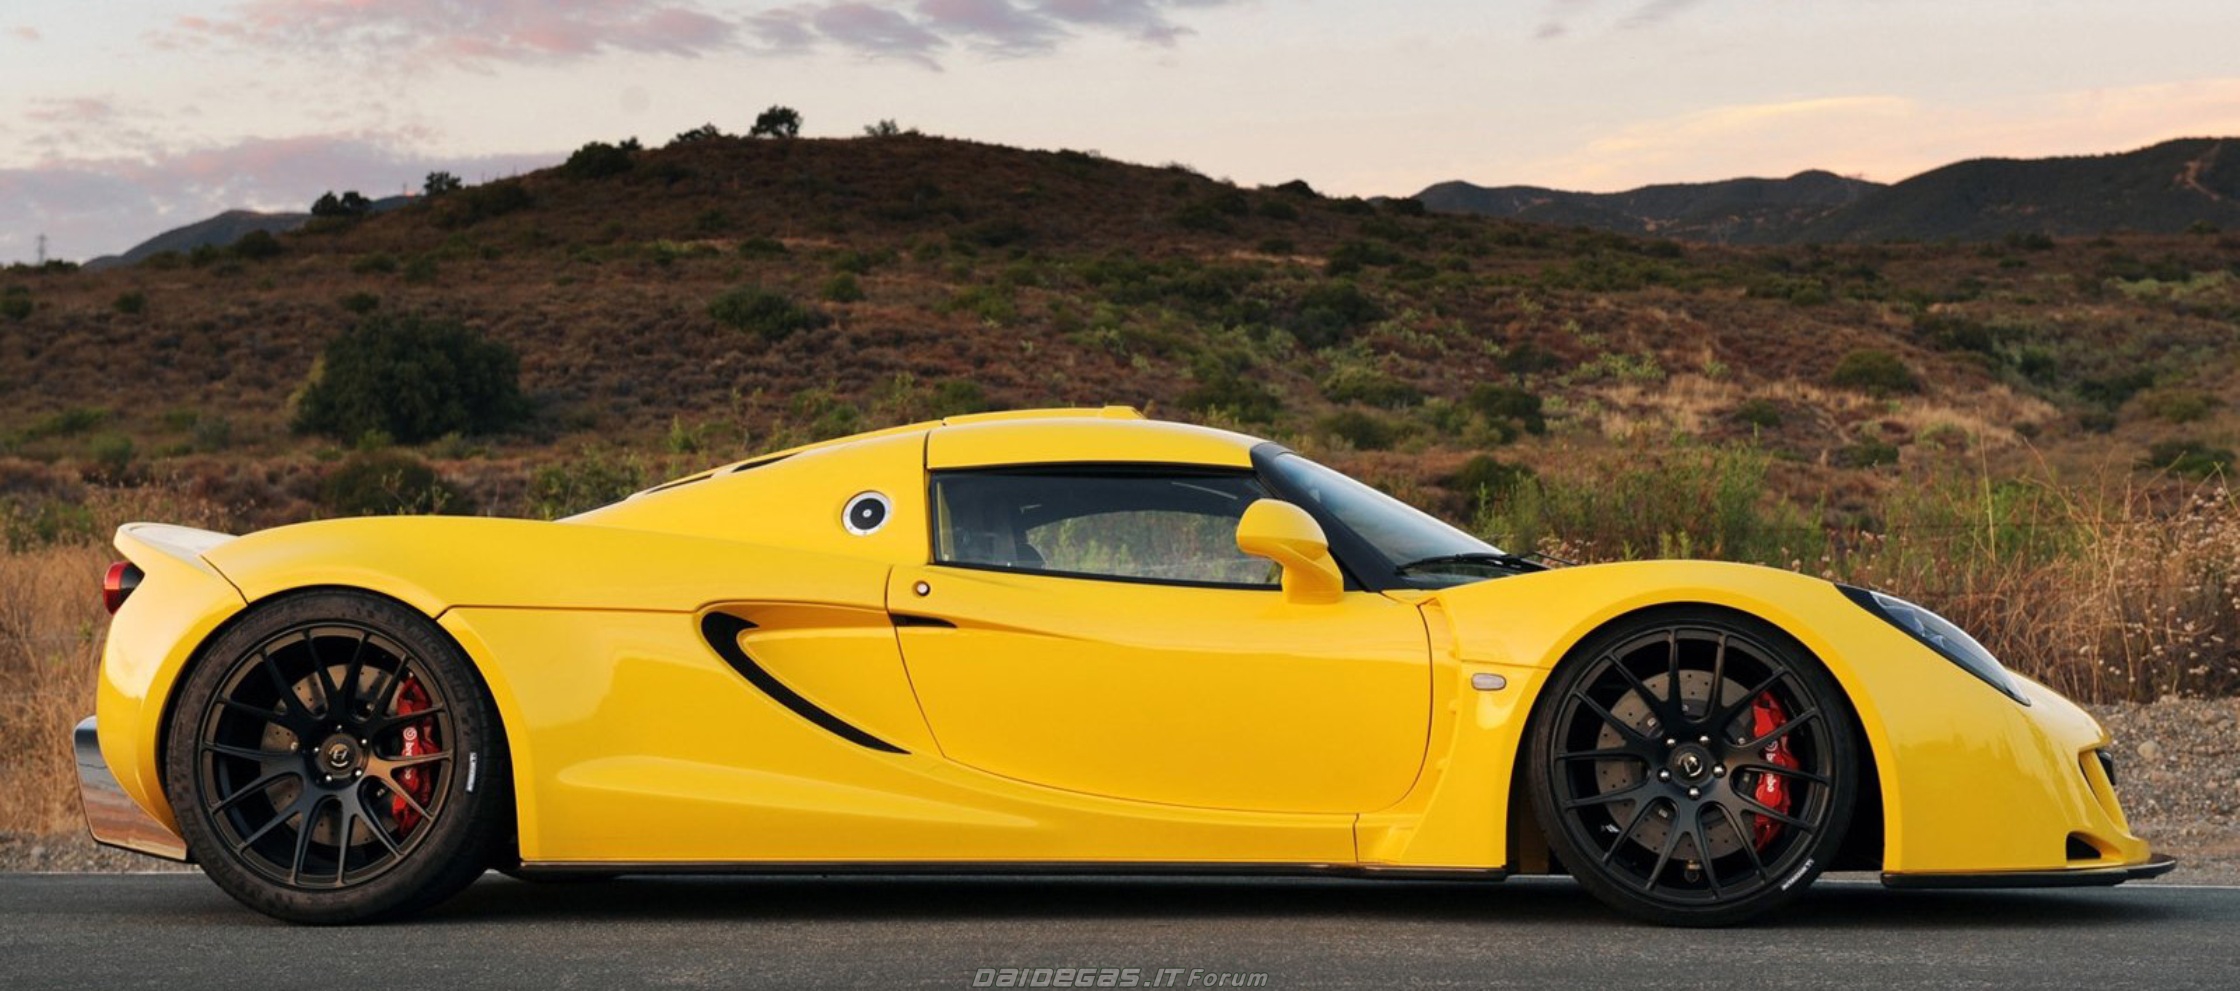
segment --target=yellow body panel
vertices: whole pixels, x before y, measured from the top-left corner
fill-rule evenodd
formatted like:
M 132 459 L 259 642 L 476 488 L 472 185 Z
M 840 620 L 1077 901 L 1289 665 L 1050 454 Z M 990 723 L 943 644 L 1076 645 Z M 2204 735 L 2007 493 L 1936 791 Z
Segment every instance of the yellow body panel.
M 959 763 L 1015 779 L 1076 792 L 1178 806 L 1307 812 L 1361 812 L 1392 804 L 1413 784 L 1424 754 L 1429 684 L 1425 637 L 1418 611 L 1379 595 L 1355 592 L 1329 604 L 1299 605 L 1275 589 L 1200 588 L 1007 573 L 949 567 L 897 568 L 889 592 L 895 610 L 955 623 L 955 628 L 908 626 L 898 630 L 912 682 L 943 753 Z
M 1903 874 L 2051 870 L 2144 863 L 2148 856 L 2091 756 L 2106 736 L 2083 711 L 2034 684 L 2028 708 L 2006 698 L 1812 577 L 1705 561 L 1566 568 L 1431 592 L 1343 593 L 1323 604 L 1277 593 L 1022 575 L 928 565 L 927 471 L 1004 465 L 1104 462 L 1250 467 L 1253 438 L 1082 410 L 913 425 L 707 473 L 562 522 L 427 518 L 325 521 L 228 539 L 175 528 L 125 527 L 117 544 L 147 575 L 116 619 L 105 654 L 98 715 L 101 752 L 130 798 L 168 825 L 157 759 L 166 709 L 198 646 L 246 607 L 301 588 L 354 587 L 393 597 L 436 619 L 476 664 L 492 692 L 513 754 L 523 857 L 543 863 L 762 863 L 788 861 L 1122 862 L 1492 868 L 1509 865 L 1517 757 L 1537 695 L 1574 644 L 1611 620 L 1656 604 L 1697 603 L 1736 609 L 1780 626 L 1821 660 L 1847 694 L 1880 777 L 1887 870 Z M 811 707 L 890 744 L 895 753 L 853 743 L 754 685 L 705 639 L 704 619 L 717 612 L 752 624 L 729 645 Z M 850 532 L 841 511 L 866 491 L 886 496 L 892 513 L 870 533 Z M 2104 854 L 2096 864 L 2066 858 L 2072 834 Z M 1501 674 L 1499 690 L 1473 687 L 1476 674 Z

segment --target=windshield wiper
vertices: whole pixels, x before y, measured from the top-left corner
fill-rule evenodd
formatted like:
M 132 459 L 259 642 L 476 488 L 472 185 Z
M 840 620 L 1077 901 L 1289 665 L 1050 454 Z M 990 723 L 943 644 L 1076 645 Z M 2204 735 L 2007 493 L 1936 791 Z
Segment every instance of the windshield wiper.
M 1475 564 L 1524 572 L 1547 570 L 1548 566 L 1526 556 L 1500 552 L 1466 552 L 1427 557 L 1401 564 L 1396 570 L 1397 574 L 1404 575 L 1417 570 L 1452 564 Z

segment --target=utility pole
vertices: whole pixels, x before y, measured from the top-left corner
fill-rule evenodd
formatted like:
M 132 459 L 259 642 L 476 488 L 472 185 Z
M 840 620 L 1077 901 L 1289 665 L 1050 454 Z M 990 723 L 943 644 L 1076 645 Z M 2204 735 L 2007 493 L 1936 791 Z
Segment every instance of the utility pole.
M 37 246 L 36 253 L 37 266 L 43 267 L 46 262 L 47 236 L 42 233 L 37 235 L 36 242 Z

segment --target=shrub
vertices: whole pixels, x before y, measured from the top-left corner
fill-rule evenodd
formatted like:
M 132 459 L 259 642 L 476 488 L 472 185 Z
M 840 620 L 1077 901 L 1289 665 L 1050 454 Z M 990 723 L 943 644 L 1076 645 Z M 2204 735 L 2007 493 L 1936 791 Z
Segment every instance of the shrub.
M 2172 474 L 2197 479 L 2230 477 L 2235 455 L 2230 449 L 2209 446 L 2197 440 L 2185 439 L 2162 441 L 2152 444 L 2147 455 L 2139 461 L 2139 467 L 2156 470 L 2167 471 Z
M 940 382 L 931 397 L 932 414 L 936 417 L 982 412 L 995 408 L 979 384 L 968 380 L 951 379 Z
M 1281 221 L 1296 221 L 1299 216 L 1298 208 L 1286 200 L 1276 199 L 1266 199 L 1261 202 L 1256 211 L 1260 217 Z
M 315 218 L 351 219 L 363 216 L 371 211 L 372 202 L 357 191 L 351 189 L 338 196 L 332 191 L 326 192 L 314 202 L 310 211 Z
M 425 254 L 414 257 L 402 267 L 402 278 L 405 283 L 418 285 L 431 284 L 436 280 L 440 272 L 439 262 L 434 254 Z
M 778 105 L 773 105 L 758 115 L 748 133 L 748 137 L 770 137 L 784 139 L 798 137 L 802 123 L 802 116 L 793 109 Z
M 855 274 L 843 271 L 834 275 L 825 285 L 823 293 L 825 299 L 832 302 L 846 303 L 862 301 L 866 297 Z
M 1879 349 L 1861 349 L 1849 352 L 1840 359 L 1830 375 L 1830 383 L 1838 387 L 1852 389 L 1876 396 L 1917 393 L 1921 385 L 1913 371 L 1891 352 Z
M 282 253 L 284 249 L 276 237 L 268 231 L 260 230 L 251 230 L 235 241 L 231 247 L 233 254 L 240 258 L 248 260 L 262 260 L 274 257 Z
M 1858 468 L 1869 468 L 1898 463 L 1900 451 L 1896 446 L 1880 439 L 1869 438 L 1861 440 L 1836 452 L 1833 459 L 1839 467 Z
M 357 258 L 351 265 L 351 272 L 358 274 L 393 274 L 400 268 L 399 263 L 395 257 L 386 253 L 375 253 Z
M 708 314 L 720 323 L 741 330 L 752 331 L 766 341 L 777 342 L 798 331 L 821 328 L 829 324 L 830 318 L 821 312 L 800 306 L 781 293 L 748 285 L 728 291 L 711 300 L 708 306 Z
M 320 483 L 320 502 L 332 512 L 347 516 L 418 514 L 464 511 L 463 499 L 455 489 L 444 483 L 436 471 L 420 458 L 392 449 L 355 452 L 341 461 Z
M 1485 418 L 1488 424 L 1500 432 L 1504 440 L 1513 439 L 1520 432 L 1543 436 L 1547 430 L 1542 397 L 1521 388 L 1491 383 L 1483 383 L 1473 387 L 1464 404 Z
M 379 306 L 379 296 L 366 292 L 353 292 L 338 299 L 338 305 L 347 312 L 360 315 L 368 314 Z
M 645 469 L 636 457 L 613 457 L 598 448 L 587 447 L 575 458 L 539 468 L 531 477 L 527 495 L 532 515 L 547 519 L 569 516 L 618 501 L 645 487 Z
M 672 140 L 671 145 L 686 144 L 722 138 L 727 136 L 711 122 L 680 133 Z
M 95 436 L 89 446 L 92 474 L 101 480 L 113 483 L 125 481 L 129 477 L 136 448 L 131 438 L 121 433 L 111 432 Z
M 1534 474 L 1529 467 L 1505 463 L 1489 454 L 1476 454 L 1443 480 L 1444 487 L 1471 500 L 1486 503 L 1504 499 L 1523 481 L 1533 478 Z
M 789 254 L 787 247 L 778 239 L 766 236 L 758 236 L 741 240 L 737 250 L 741 255 L 753 258 L 769 258 L 782 257 Z
M 1343 243 L 1331 251 L 1326 260 L 1324 268 L 1325 275 L 1342 276 L 1356 273 L 1366 266 L 1391 266 L 1403 260 L 1404 256 L 1391 246 L 1377 242 L 1355 240 Z
M 1244 355 L 1218 355 L 1209 353 L 1200 355 L 1193 363 L 1192 372 L 1198 383 L 1181 397 L 1181 406 L 1200 412 L 1223 412 L 1241 421 L 1264 423 L 1273 419 L 1282 409 L 1282 401 L 1272 390 L 1248 377 L 1249 361 Z
M 908 135 L 915 136 L 920 132 L 915 128 L 904 129 L 893 119 L 881 119 L 873 124 L 864 126 L 863 133 L 864 137 L 879 138 L 887 138 Z
M 561 167 L 562 173 L 570 178 L 588 180 L 613 176 L 629 171 L 633 165 L 631 151 L 627 147 L 592 140 L 576 150 Z
M 303 391 L 295 422 L 296 429 L 350 441 L 377 430 L 405 443 L 420 443 L 453 432 L 473 434 L 500 431 L 518 423 L 527 413 L 518 385 L 519 360 L 512 348 L 454 322 L 376 314 L 331 341 Z
M 128 315 L 139 315 L 145 311 L 147 303 L 147 296 L 143 291 L 131 290 L 118 295 L 113 302 L 113 307 L 118 313 Z
M 34 311 L 34 302 L 27 287 L 16 285 L 0 290 L 0 316 L 13 321 L 23 321 Z
M 490 219 L 525 209 L 532 205 L 532 199 L 520 181 L 508 180 L 463 189 L 442 199 L 435 220 L 437 226 L 448 229 L 469 226 Z
M 1316 284 L 1300 296 L 1295 310 L 1285 322 L 1285 326 L 1304 346 L 1317 349 L 1332 346 L 1345 340 L 1359 327 L 1382 318 L 1383 310 L 1351 280 L 1340 279 Z
M 1736 422 L 1763 429 L 1777 428 L 1783 424 L 1783 414 L 1778 404 L 1765 398 L 1753 398 L 1743 402 L 1732 411 L 1731 416 Z
M 2140 405 L 2149 414 L 2170 423 L 2181 424 L 2199 421 L 2208 415 L 2215 403 L 2213 397 L 2201 391 L 2193 389 L 2167 388 L 2148 391 L 2139 396 Z
M 460 191 L 464 186 L 463 181 L 457 176 L 447 171 L 436 171 L 427 174 L 424 181 L 423 195 L 431 200 L 444 195 Z
M 1359 403 L 1368 406 L 1395 409 L 1418 404 L 1425 398 L 1420 389 L 1363 365 L 1344 365 L 1333 372 L 1320 383 L 1325 397 L 1336 403 Z
M 1357 450 L 1383 450 L 1391 447 L 1406 433 L 1401 427 L 1383 418 L 1359 409 L 1345 409 L 1324 417 L 1316 424 L 1321 433 L 1345 442 Z

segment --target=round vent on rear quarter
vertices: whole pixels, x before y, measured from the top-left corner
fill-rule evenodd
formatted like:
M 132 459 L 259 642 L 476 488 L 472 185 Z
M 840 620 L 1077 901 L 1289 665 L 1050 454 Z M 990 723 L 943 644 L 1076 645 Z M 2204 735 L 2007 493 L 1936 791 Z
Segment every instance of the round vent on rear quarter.
M 116 613 L 144 577 L 139 568 L 127 561 L 118 561 L 109 566 L 102 581 L 102 596 L 105 609 L 110 614 Z
M 849 533 L 859 536 L 867 536 L 880 530 L 892 515 L 891 500 L 883 493 L 871 491 L 861 493 L 849 499 L 845 505 L 842 523 Z

